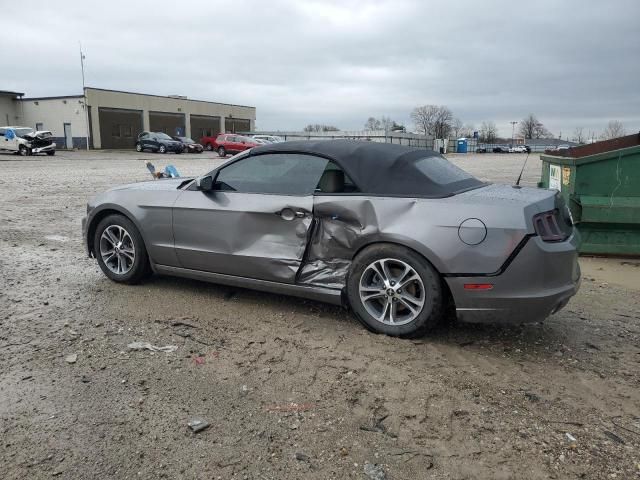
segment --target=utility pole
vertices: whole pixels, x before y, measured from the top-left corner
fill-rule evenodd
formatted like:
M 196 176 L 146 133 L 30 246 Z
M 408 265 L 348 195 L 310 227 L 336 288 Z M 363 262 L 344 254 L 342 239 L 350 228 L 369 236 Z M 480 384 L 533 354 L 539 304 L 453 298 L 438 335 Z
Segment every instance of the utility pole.
M 515 121 L 511 121 L 512 129 L 512 145 L 516 144 L 515 143 L 514 139 L 515 133 L 515 125 L 519 122 Z
M 86 92 L 85 83 L 84 62 L 85 56 L 82 51 L 81 42 L 79 42 L 80 53 L 81 67 L 82 75 L 82 79 L 83 97 L 85 114 L 86 130 L 86 150 L 89 150 L 90 137 L 89 120 L 89 113 L 88 109 Z

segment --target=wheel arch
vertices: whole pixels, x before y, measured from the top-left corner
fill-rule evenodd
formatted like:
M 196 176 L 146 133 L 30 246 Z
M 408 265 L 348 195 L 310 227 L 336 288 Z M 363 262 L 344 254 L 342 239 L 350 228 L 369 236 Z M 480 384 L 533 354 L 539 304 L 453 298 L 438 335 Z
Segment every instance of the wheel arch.
M 436 271 L 440 278 L 443 291 L 445 298 L 445 304 L 452 308 L 455 313 L 455 300 L 447 282 L 443 274 L 442 262 L 429 250 L 425 248 L 414 248 L 414 242 L 408 241 L 404 241 L 400 239 L 386 239 L 375 239 L 358 246 L 354 251 L 351 260 L 352 261 L 363 251 L 370 247 L 380 245 L 387 245 L 401 247 L 405 248 L 420 256 L 423 259 Z M 346 298 L 346 292 L 343 290 L 343 302 Z M 437 262 L 432 261 L 433 257 Z M 425 254 L 426 249 L 429 253 Z M 351 273 L 351 267 L 348 272 Z
M 96 255 L 94 241 L 95 232 L 99 223 L 108 216 L 114 214 L 123 216 L 134 224 L 143 240 L 144 248 L 148 251 L 143 231 L 133 215 L 125 209 L 119 206 L 113 205 L 109 205 L 102 208 L 93 215 L 87 227 L 87 235 L 86 239 L 88 252 L 95 257 Z

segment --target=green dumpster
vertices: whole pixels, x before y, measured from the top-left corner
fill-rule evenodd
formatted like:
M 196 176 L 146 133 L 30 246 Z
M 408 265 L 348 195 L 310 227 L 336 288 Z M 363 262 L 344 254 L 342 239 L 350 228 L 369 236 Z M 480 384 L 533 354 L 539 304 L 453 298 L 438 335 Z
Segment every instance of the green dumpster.
M 582 238 L 580 253 L 589 254 L 622 255 L 640 255 L 640 134 L 638 134 L 555 152 L 546 152 L 541 156 L 542 166 L 541 180 L 539 187 L 559 190 L 570 208 L 574 220 Z

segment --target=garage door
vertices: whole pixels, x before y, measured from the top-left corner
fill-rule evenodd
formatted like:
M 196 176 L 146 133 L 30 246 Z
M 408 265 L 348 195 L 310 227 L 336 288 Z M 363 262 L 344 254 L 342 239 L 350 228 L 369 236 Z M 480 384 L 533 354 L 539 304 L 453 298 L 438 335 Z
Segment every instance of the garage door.
M 185 136 L 185 119 L 184 114 L 179 113 L 159 112 L 149 112 L 150 130 L 154 132 L 163 132 L 171 136 Z
M 101 148 L 108 149 L 129 149 L 134 147 L 136 138 L 142 130 L 143 126 L 143 121 L 142 112 L 137 110 L 117 109 L 99 107 L 98 111 L 99 115 L 99 119 L 101 143 Z
M 212 116 L 190 115 L 191 131 L 191 137 L 197 142 L 201 142 L 202 137 L 209 136 L 216 136 L 220 131 L 220 117 L 216 116 Z
M 250 132 L 250 120 L 246 119 L 234 118 L 225 118 L 225 128 L 226 132 L 231 133 L 243 133 Z

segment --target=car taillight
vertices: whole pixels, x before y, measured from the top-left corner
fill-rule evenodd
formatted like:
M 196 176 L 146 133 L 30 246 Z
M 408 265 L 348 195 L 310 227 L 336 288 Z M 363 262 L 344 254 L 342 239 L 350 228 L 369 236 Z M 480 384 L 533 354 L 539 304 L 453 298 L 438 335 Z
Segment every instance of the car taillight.
M 533 217 L 533 222 L 536 233 L 546 242 L 558 242 L 566 240 L 569 236 L 569 234 L 561 229 L 558 220 L 560 213 L 557 209 L 545 212 L 538 214 Z

